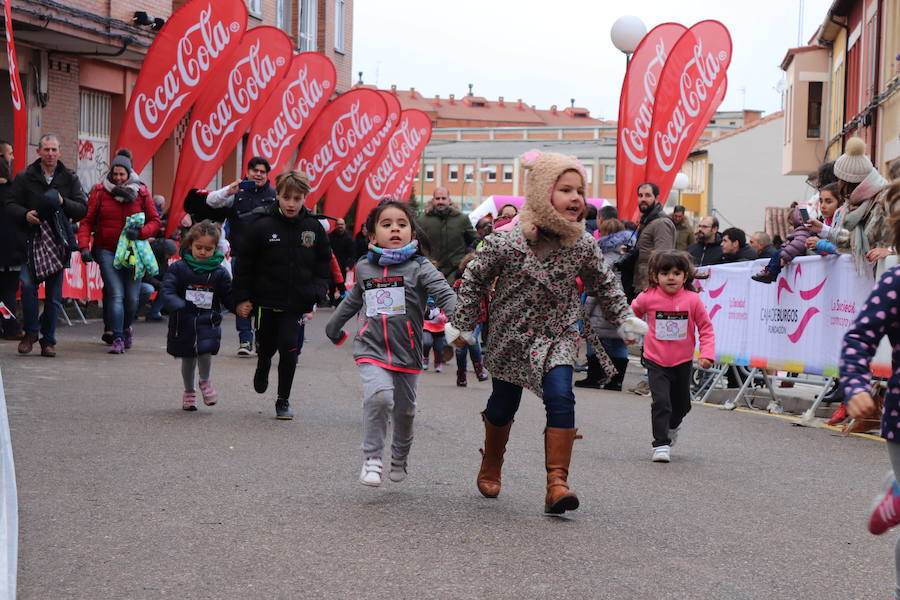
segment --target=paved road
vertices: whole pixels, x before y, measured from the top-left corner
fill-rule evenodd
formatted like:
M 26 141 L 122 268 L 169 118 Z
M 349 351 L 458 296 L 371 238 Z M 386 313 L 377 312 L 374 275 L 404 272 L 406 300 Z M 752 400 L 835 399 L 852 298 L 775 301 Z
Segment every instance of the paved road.
M 310 329 L 295 383 L 295 421 L 275 421 L 272 397 L 257 396 L 251 389 L 253 361 L 230 355 L 237 338 L 226 319 L 225 354 L 214 359 L 214 379 L 222 398 L 218 406 L 191 414 L 181 411 L 178 364 L 164 353 L 164 324 L 138 324 L 136 347 L 124 356 L 107 356 L 96 323 L 61 330 L 58 359 L 16 356 L 14 343 L 0 344 L 0 365 L 6 389 L 18 483 L 20 520 L 19 597 L 25 599 L 100 598 L 431 598 L 708 599 L 889 598 L 893 576 L 893 534 L 873 538 L 864 528 L 869 502 L 888 466 L 882 442 L 838 437 L 828 430 L 800 428 L 775 417 L 694 407 L 669 465 L 650 463 L 649 400 L 624 393 L 578 392 L 578 421 L 585 438 L 576 444 L 571 477 L 583 505 L 569 520 L 543 516 L 543 412 L 536 398 L 527 394 L 513 429 L 500 499 L 481 499 L 474 486 L 481 432 L 478 414 L 490 388 L 486 382 L 456 389 L 452 372 L 421 376 L 416 438 L 407 482 L 374 489 L 357 484 L 361 435 L 358 381 L 348 346 L 333 348 L 321 332 L 330 311 L 322 311 Z

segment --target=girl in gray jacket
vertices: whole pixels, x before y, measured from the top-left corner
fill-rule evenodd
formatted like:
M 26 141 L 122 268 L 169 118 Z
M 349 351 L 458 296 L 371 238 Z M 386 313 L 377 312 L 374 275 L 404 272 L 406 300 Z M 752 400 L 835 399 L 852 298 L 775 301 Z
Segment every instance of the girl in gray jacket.
M 363 464 L 359 479 L 363 485 L 378 486 L 382 483 L 384 445 L 389 419 L 394 418 L 389 478 L 395 482 L 403 481 L 407 474 L 407 460 L 412 441 L 417 380 L 422 367 L 422 334 L 428 297 L 434 298 L 437 307 L 451 316 L 456 304 L 456 295 L 441 273 L 426 259 L 419 255 L 414 216 L 407 204 L 386 200 L 373 209 L 366 221 L 370 252 L 356 264 L 356 284 L 335 312 L 326 327 L 326 335 L 338 346 L 350 336 L 341 328 L 358 311 L 363 323 L 354 339 L 354 355 L 362 381 L 364 418 Z

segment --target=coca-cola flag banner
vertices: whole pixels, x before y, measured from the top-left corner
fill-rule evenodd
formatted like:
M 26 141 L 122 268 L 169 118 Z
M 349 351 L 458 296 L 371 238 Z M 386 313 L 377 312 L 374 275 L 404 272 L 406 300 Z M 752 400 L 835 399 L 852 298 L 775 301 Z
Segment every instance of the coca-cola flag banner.
M 326 192 L 323 212 L 331 216 L 342 218 L 346 215 L 371 169 L 377 162 L 387 148 L 386 142 L 397 128 L 401 112 L 400 102 L 392 92 L 378 91 L 387 105 L 387 115 L 381 128 L 371 140 L 357 151 L 355 155 L 344 167 Z
M 418 160 L 431 137 L 432 126 L 430 117 L 424 112 L 414 109 L 408 109 L 402 111 L 399 125 L 388 142 L 386 151 L 370 172 L 360 192 L 355 220 L 357 231 L 364 221 L 370 210 L 377 205 L 379 200 L 394 193 L 400 185 L 404 177 Z
M 131 149 L 133 167 L 136 172 L 142 171 L 162 144 L 191 107 L 201 90 L 206 90 L 216 67 L 228 58 L 241 41 L 247 26 L 248 13 L 244 0 L 192 0 L 176 11 L 157 34 L 145 58 L 130 100 L 116 144 L 117 148 Z
M 286 74 L 292 60 L 292 43 L 285 33 L 275 27 L 261 26 L 249 30 L 232 56 L 231 62 L 221 65 L 214 74 L 214 79 L 193 109 L 182 147 L 172 195 L 167 233 L 175 228 L 183 215 L 183 202 L 188 189 L 206 186 L 246 131 L 250 123 Z
M 404 176 L 400 178 L 394 191 L 389 196 L 405 201 L 409 200 L 413 182 L 420 169 L 420 163 L 421 155 L 411 164 L 410 168 Z
M 725 26 L 718 21 L 706 20 L 695 24 L 676 42 L 661 73 L 649 139 L 650 146 L 645 175 L 646 180 L 656 183 L 660 190 L 660 199 L 664 201 L 682 164 L 703 132 L 710 118 L 724 97 L 726 82 L 726 71 L 732 56 L 731 38 Z
M 687 30 L 685 26 L 675 23 L 664 23 L 655 27 L 643 38 L 633 54 L 624 78 L 620 95 L 616 159 L 616 195 L 618 209 L 623 218 L 634 218 L 637 208 L 636 187 L 645 181 L 646 164 L 649 146 L 648 142 L 660 76 L 670 52 L 678 40 Z
M 13 143 L 14 163 L 10 165 L 11 172 L 16 173 L 23 169 L 27 163 L 27 111 L 22 87 L 18 70 L 18 64 L 13 35 L 10 2 L 7 0 L 4 4 L 6 43 L 9 69 L 11 98 L 14 115 L 13 120 Z
M 298 154 L 296 169 L 305 173 L 309 177 L 310 189 L 306 202 L 306 207 L 313 207 L 343 169 L 362 147 L 378 134 L 387 116 L 387 104 L 377 91 L 366 89 L 356 89 L 344 93 L 328 104 L 314 123 L 302 142 Z
M 261 156 L 271 164 L 270 181 L 274 182 L 275 177 L 287 168 L 301 140 L 326 105 L 333 92 L 336 79 L 335 67 L 329 58 L 316 52 L 304 52 L 294 56 L 286 76 L 276 88 L 253 122 L 249 135 L 245 157 Z

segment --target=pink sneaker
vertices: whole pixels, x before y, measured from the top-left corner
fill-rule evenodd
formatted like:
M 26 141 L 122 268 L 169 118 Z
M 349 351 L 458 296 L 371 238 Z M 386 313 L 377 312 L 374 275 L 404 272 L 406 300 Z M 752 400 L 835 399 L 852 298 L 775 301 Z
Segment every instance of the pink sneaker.
M 208 407 L 216 404 L 218 400 L 217 394 L 210 380 L 199 380 L 199 386 L 204 402 Z
M 899 524 L 900 524 L 900 487 L 891 472 L 885 482 L 885 489 L 875 500 L 869 521 L 868 528 L 870 532 L 875 535 L 880 535 Z
M 188 411 L 197 411 L 196 402 L 196 391 L 184 391 L 183 398 L 183 410 Z
M 437 373 L 441 373 L 443 368 L 443 364 L 439 362 L 435 362 L 434 367 L 434 371 Z

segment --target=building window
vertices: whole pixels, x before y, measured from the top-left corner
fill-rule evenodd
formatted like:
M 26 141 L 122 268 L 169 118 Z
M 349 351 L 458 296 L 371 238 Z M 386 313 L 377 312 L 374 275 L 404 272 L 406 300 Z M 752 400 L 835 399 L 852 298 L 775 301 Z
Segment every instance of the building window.
M 809 82 L 808 92 L 807 115 L 807 123 L 806 138 L 821 138 L 822 104 L 823 82 Z
M 513 165 L 503 165 L 503 183 L 509 183 L 513 181 Z
M 450 165 L 448 168 L 448 182 L 458 182 L 458 165 Z
M 310 51 L 316 51 L 316 33 L 317 27 L 316 0 L 300 0 L 299 5 L 299 20 L 298 24 L 299 38 L 299 51 L 303 52 Z
M 425 181 L 434 181 L 435 167 L 431 164 L 425 164 Z
M 336 51 L 340 52 L 344 52 L 345 39 L 344 38 L 345 14 L 345 0 L 335 0 L 335 37 L 334 46 Z
M 284 31 L 290 36 L 291 34 L 291 29 L 290 25 L 291 21 L 291 4 L 290 0 L 276 0 L 276 5 L 275 26 Z
M 589 166 L 584 167 L 585 171 L 586 181 L 584 182 L 586 186 L 591 184 L 593 180 L 593 168 Z
M 490 169 L 485 171 L 487 176 L 487 182 L 497 182 L 497 170 L 495 165 L 490 165 L 485 169 Z
M 248 10 L 251 16 L 261 19 L 262 17 L 262 0 L 248 0 Z
M 616 169 L 614 165 L 603 165 L 603 177 L 602 182 L 605 184 L 614 184 L 616 181 Z
M 472 181 L 474 174 L 474 165 L 464 165 L 464 181 Z

